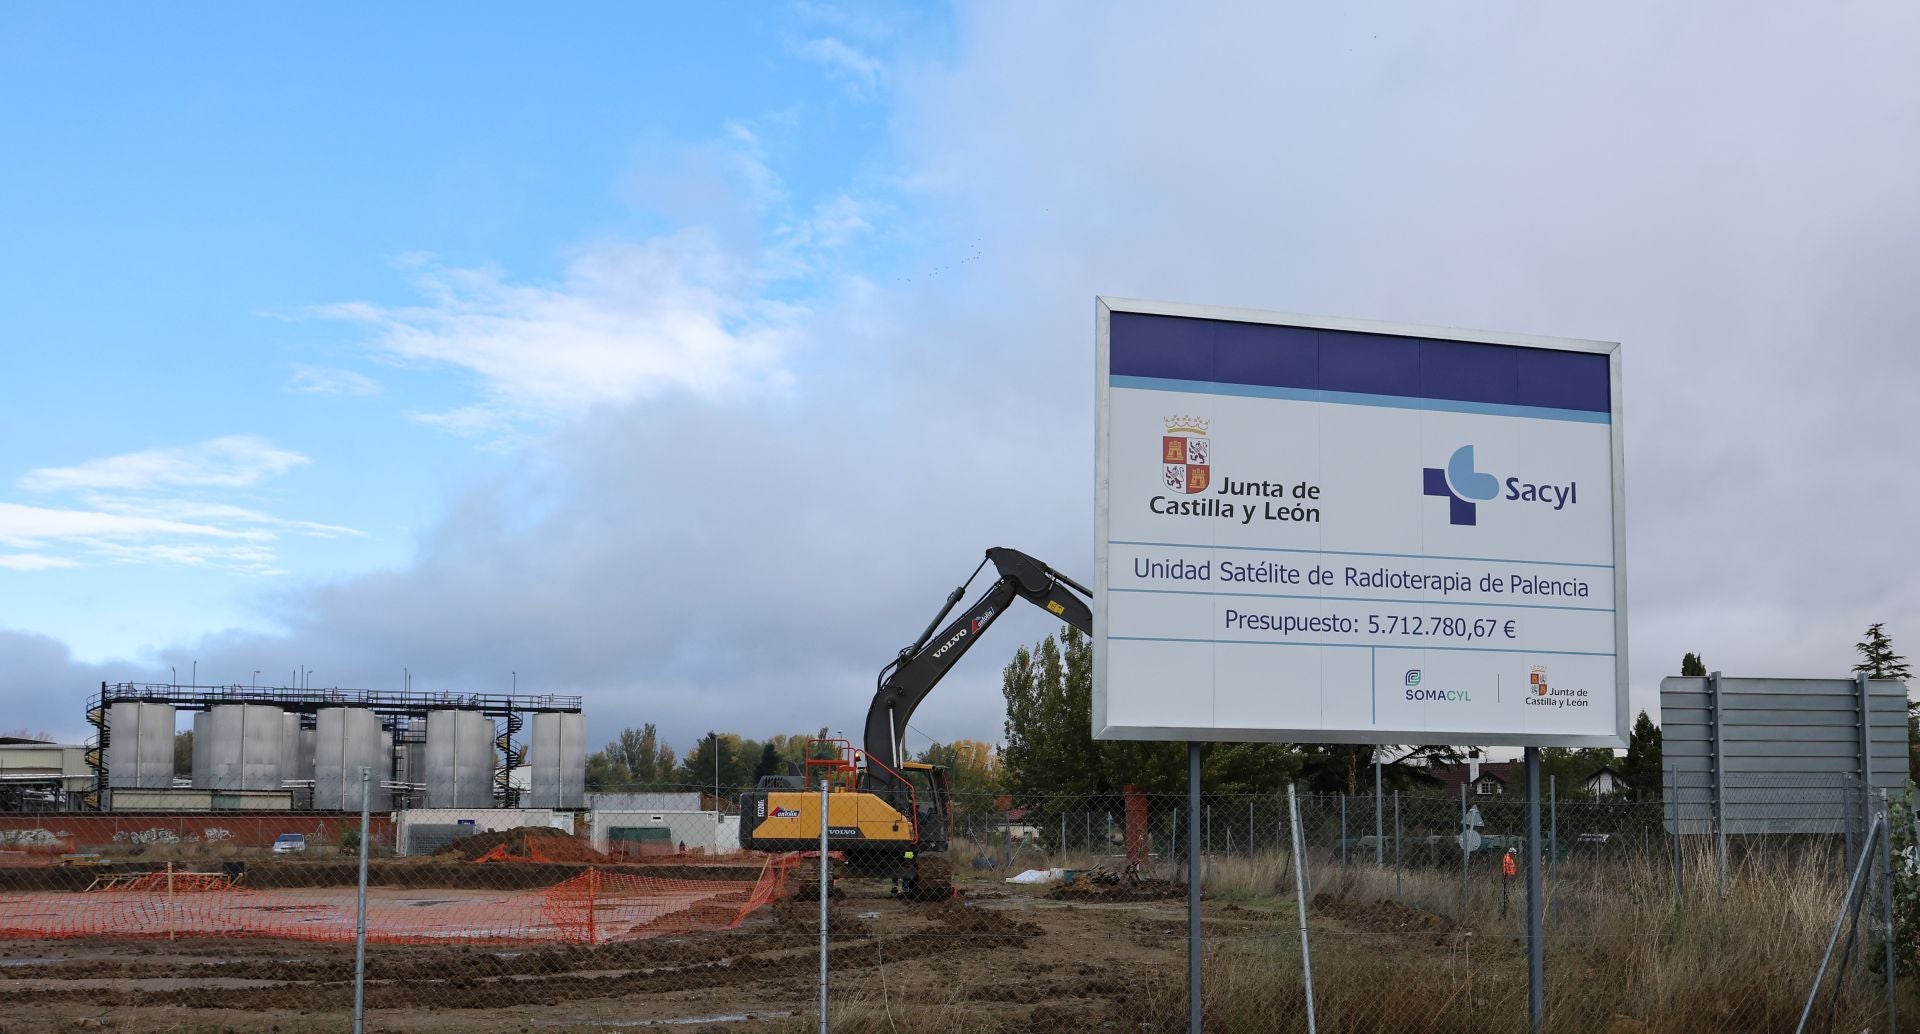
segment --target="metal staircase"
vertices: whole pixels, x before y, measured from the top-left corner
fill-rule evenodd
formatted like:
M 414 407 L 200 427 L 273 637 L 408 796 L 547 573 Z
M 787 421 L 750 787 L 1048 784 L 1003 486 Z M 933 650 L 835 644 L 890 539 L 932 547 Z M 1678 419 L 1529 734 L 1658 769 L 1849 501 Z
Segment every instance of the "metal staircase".
M 525 718 L 519 712 L 510 712 L 503 718 L 494 744 L 500 752 L 503 764 L 496 770 L 494 796 L 501 807 L 518 808 L 521 791 L 512 785 L 511 773 L 525 762 L 526 748 L 524 744 L 515 744 L 514 738 L 524 726 Z

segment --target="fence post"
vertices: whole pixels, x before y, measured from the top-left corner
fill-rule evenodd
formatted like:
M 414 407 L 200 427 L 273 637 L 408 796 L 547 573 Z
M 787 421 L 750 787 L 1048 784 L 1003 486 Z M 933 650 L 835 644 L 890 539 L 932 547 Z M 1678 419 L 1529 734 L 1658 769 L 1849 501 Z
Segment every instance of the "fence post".
M 1307 918 L 1307 900 L 1305 879 L 1304 844 L 1295 785 L 1289 782 L 1288 789 L 1291 846 L 1293 853 L 1300 863 L 1295 866 L 1296 898 L 1299 931 L 1301 941 L 1303 976 L 1305 991 L 1308 1034 L 1317 1034 L 1315 1006 L 1311 966 L 1311 952 Z
M 1400 791 L 1396 790 L 1393 797 L 1395 822 L 1394 827 L 1395 834 L 1394 838 L 1395 848 L 1394 856 L 1395 864 L 1395 893 L 1396 901 L 1404 903 L 1404 898 L 1401 881 L 1402 877 L 1402 845 L 1401 800 Z
M 1806 1027 L 1844 924 L 1865 871 L 1873 845 L 1873 838 L 1878 831 L 1878 822 L 1869 825 L 1864 835 L 1866 839 L 1858 861 L 1854 866 L 1848 887 L 1836 915 L 1835 922 L 1813 985 L 1810 989 L 1794 1034 L 1800 1034 Z
M 1707 676 L 1713 719 L 1713 811 L 1718 882 L 1721 895 L 1725 897 L 1728 887 L 1728 855 L 1725 822 L 1726 757 L 1724 738 L 1725 721 L 1721 685 L 1721 674 L 1716 671 Z
M 1557 839 L 1557 776 L 1549 775 L 1549 820 L 1547 874 L 1552 914 L 1553 918 L 1557 921 L 1560 906 L 1558 898 L 1557 885 L 1554 881 L 1557 871 L 1558 844 Z
M 819 1003 L 818 1034 L 828 1034 L 828 904 L 830 877 L 830 866 L 828 836 L 829 824 L 829 780 L 823 777 L 820 784 L 820 822 L 818 860 L 820 875 L 818 894 L 818 944 L 819 966 L 818 989 Z
M 1464 781 L 1460 786 L 1460 811 L 1458 827 L 1459 831 L 1458 843 L 1462 858 L 1461 875 L 1462 875 L 1460 916 L 1463 924 L 1467 922 L 1469 899 L 1468 837 L 1466 785 Z
M 1858 737 L 1860 759 L 1861 805 L 1862 824 L 1864 825 L 1872 809 L 1873 777 L 1870 734 L 1871 728 L 1869 705 L 1869 679 L 1866 673 L 1856 673 L 1855 680 L 1857 691 L 1857 709 L 1859 718 Z
M 361 791 L 360 840 L 357 848 L 358 864 L 355 942 L 353 1025 L 354 1034 L 364 1034 L 365 947 L 366 943 L 369 828 L 370 766 L 361 766 Z
M 1348 794 L 1342 793 L 1340 797 L 1341 827 L 1341 835 L 1339 847 L 1341 862 L 1343 866 L 1349 862 Z
M 1682 896 L 1680 784 L 1678 768 L 1677 763 L 1668 767 L 1667 772 L 1671 785 L 1669 796 L 1671 821 L 1669 836 L 1672 849 L 1673 891 L 1677 902 Z
M 1380 758 L 1380 748 L 1375 745 L 1374 752 L 1375 798 L 1374 807 L 1376 846 L 1376 867 L 1384 864 L 1384 816 L 1383 812 L 1382 765 Z
M 170 860 L 167 864 L 167 876 L 166 880 L 167 896 L 167 914 L 168 940 L 172 942 L 175 938 L 175 929 L 176 921 L 175 917 L 174 884 L 174 863 Z

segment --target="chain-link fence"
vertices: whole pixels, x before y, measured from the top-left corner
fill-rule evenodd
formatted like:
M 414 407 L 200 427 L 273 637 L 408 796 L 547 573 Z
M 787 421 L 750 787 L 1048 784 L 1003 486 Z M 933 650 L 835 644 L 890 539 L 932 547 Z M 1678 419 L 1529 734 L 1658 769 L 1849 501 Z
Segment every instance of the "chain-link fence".
M 1186 1031 L 1189 807 L 1185 794 L 962 793 L 951 800 L 950 829 L 919 832 L 944 851 L 907 852 L 869 825 L 866 848 L 836 827 L 823 927 L 820 860 L 798 844 L 767 853 L 740 850 L 742 822 L 751 834 L 765 798 L 708 787 L 600 798 L 586 812 L 490 809 L 468 815 L 417 811 L 371 816 L 363 845 L 357 814 L 31 814 L 0 818 L 0 1030 L 349 1030 L 353 1013 L 363 854 L 366 860 L 365 1028 L 376 1031 L 817 1030 L 824 948 L 828 1020 L 833 1031 Z M 1837 777 L 1832 788 L 1776 788 L 1783 815 L 1814 832 L 1741 832 L 1721 840 L 1709 807 L 1701 823 L 1685 802 L 1559 791 L 1544 803 L 1546 1030 L 1579 1032 L 1795 1030 L 1819 975 L 1807 1030 L 1888 1030 L 1887 945 L 1911 962 L 1907 915 L 1888 920 L 1879 880 L 1907 881 L 1908 855 L 1888 852 L 1864 799 Z M 1427 786 L 1299 796 L 1296 829 L 1286 791 L 1204 795 L 1198 816 L 1204 1028 L 1217 1031 L 1306 1030 L 1309 1005 L 1298 900 L 1304 896 L 1314 1023 L 1323 1031 L 1526 1031 L 1528 1022 L 1525 802 L 1519 788 L 1475 784 L 1465 791 Z M 1897 848 L 1910 853 L 1912 813 L 1893 806 Z M 1861 894 L 1846 890 L 1872 833 Z

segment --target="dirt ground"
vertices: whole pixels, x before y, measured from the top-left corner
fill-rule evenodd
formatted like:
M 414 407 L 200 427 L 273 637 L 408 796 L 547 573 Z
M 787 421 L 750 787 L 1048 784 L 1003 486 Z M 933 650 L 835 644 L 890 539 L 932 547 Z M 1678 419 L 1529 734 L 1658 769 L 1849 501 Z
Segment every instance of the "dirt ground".
M 795 899 L 761 909 L 736 930 L 605 945 L 542 945 L 519 948 L 369 947 L 368 1030 L 477 1033 L 665 1028 L 678 1031 L 769 1031 L 804 1028 L 817 1007 L 817 904 Z M 1184 971 L 1184 901 L 1076 903 L 1045 900 L 1041 891 L 979 884 L 971 897 L 932 905 L 893 900 L 884 884 L 850 883 L 831 905 L 830 948 L 835 1000 L 901 1010 L 901 1015 L 935 1005 L 969 1029 L 1109 1030 L 1131 993 Z M 199 1032 L 347 1030 L 353 955 L 351 945 L 198 939 L 173 941 L 0 941 L 0 1033 L 86 1029 Z M 1273 923 L 1227 905 L 1216 921 Z

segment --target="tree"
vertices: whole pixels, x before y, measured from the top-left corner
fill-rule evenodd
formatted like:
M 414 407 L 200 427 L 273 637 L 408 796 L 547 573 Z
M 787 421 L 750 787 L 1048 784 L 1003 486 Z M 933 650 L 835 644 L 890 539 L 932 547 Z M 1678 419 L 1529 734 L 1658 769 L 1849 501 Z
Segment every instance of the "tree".
M 1300 757 L 1299 778 L 1308 792 L 1357 794 L 1370 793 L 1373 785 L 1374 744 L 1301 744 L 1296 749 Z M 1439 779 L 1428 767 L 1435 763 L 1458 764 L 1461 759 L 1457 748 L 1443 745 L 1420 745 L 1416 746 L 1383 746 L 1379 748 L 1389 759 L 1382 764 L 1382 782 L 1385 789 L 1404 789 L 1438 785 Z
M 194 732 L 190 731 L 178 732 L 174 738 L 173 753 L 173 771 L 175 776 L 191 776 Z
M 673 778 L 680 785 L 712 788 L 717 782 L 723 791 L 751 785 L 755 762 L 762 753 L 761 745 L 734 733 L 720 733 L 705 736 L 687 752 Z
M 1006 700 L 1005 746 L 1000 754 L 1000 785 L 1018 795 L 1112 795 L 1129 784 L 1152 794 L 1184 791 L 1187 781 L 1186 751 L 1177 743 L 1093 740 L 1091 732 L 1092 646 L 1086 635 L 1068 626 L 1029 649 L 1021 646 L 1003 672 L 1003 694 Z M 1210 793 L 1270 792 L 1285 785 L 1301 770 L 1301 752 L 1287 744 L 1214 744 L 1203 756 L 1202 779 Z
M 1631 731 L 1626 754 L 1619 767 L 1621 776 L 1636 799 L 1655 800 L 1662 796 L 1663 779 L 1662 734 L 1646 712 L 1641 711 Z
M 1681 664 L 1680 675 L 1684 677 L 1703 677 L 1708 675 L 1708 670 L 1700 656 L 1689 651 L 1683 658 Z
M 999 755 L 992 745 L 975 740 L 961 739 L 947 744 L 933 743 L 915 758 L 920 762 L 942 766 L 949 770 L 951 784 L 955 793 L 966 794 L 994 793 L 1001 788 L 1001 767 Z
M 1856 645 L 1856 651 L 1861 654 L 1862 660 L 1850 669 L 1857 674 L 1866 674 L 1871 680 L 1906 680 L 1911 678 L 1910 670 L 1905 658 L 1893 652 L 1890 639 L 1885 633 L 1883 623 L 1873 623 L 1866 632 L 1866 639 Z
M 1548 747 L 1541 750 L 1541 762 L 1543 783 L 1542 794 L 1546 792 L 1545 779 L 1553 777 L 1555 790 L 1559 798 L 1586 796 L 1585 781 L 1602 767 L 1615 767 L 1618 771 L 1621 763 L 1610 748 L 1562 748 Z
M 769 741 L 763 745 L 759 761 L 756 765 L 754 771 L 754 781 L 757 786 L 759 780 L 767 776 L 782 774 L 785 768 L 785 764 L 775 743 Z
M 587 761 L 587 788 L 592 791 L 625 790 L 639 790 L 661 786 L 671 781 L 676 756 L 672 748 L 660 743 L 655 725 L 648 723 L 639 729 L 625 729 L 603 750 L 590 755 Z

